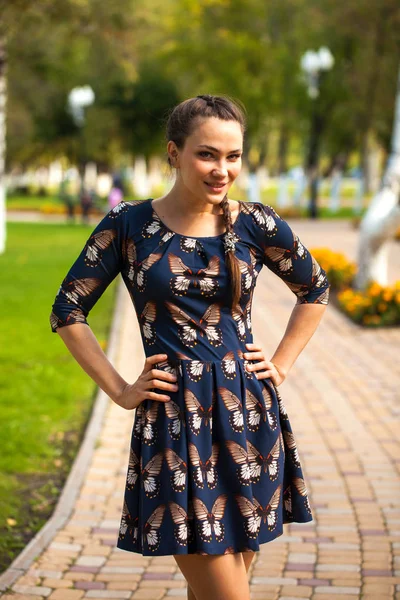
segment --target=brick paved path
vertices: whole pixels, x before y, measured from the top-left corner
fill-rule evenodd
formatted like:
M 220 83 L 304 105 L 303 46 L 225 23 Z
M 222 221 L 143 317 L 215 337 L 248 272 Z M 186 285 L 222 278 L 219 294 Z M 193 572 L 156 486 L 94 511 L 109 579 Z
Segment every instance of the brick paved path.
M 292 600 L 300 598 L 332 600 L 339 595 L 342 600 L 367 600 L 400 599 L 400 443 L 399 428 L 400 406 L 400 329 L 360 330 L 330 305 L 318 329 L 280 388 L 298 444 L 314 517 L 311 523 L 284 525 L 284 535 L 261 547 L 250 573 L 253 600 Z M 83 598 L 123 598 L 135 600 L 176 600 L 186 597 L 185 584 L 172 557 L 144 557 L 115 548 L 125 481 L 132 416 L 110 402 L 102 431 L 86 478 L 71 518 L 33 565 L 3 596 L 1 600 L 43 598 L 51 600 L 79 600 Z M 260 275 L 255 295 L 253 311 L 254 337 L 271 356 L 283 333 L 295 298 L 282 281 L 265 268 Z M 309 223 L 292 220 L 291 225 L 306 246 L 329 246 L 354 258 L 356 234 L 347 223 Z M 136 318 L 126 295 L 124 325 L 116 365 L 130 382 L 141 372 L 144 358 Z M 400 246 L 393 242 L 391 276 L 400 279 Z

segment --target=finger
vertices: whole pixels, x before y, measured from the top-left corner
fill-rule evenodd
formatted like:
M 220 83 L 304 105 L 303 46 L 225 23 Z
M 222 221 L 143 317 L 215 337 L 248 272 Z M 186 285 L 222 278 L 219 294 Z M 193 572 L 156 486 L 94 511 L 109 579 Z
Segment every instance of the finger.
M 155 400 L 165 402 L 167 402 L 171 400 L 170 396 L 156 393 L 157 392 L 150 391 L 148 393 L 147 391 L 146 397 L 151 400 Z
M 167 359 L 169 357 L 165 354 L 155 354 L 157 355 L 152 355 L 146 358 L 144 369 L 144 373 L 145 372 L 149 371 L 152 367 L 152 366 L 158 362 L 160 362 Z
M 260 361 L 260 362 L 247 365 L 248 370 L 253 371 L 258 371 L 262 369 L 268 368 L 268 366 L 265 361 Z
M 260 350 L 262 349 L 261 345 L 254 343 L 245 343 L 246 347 L 251 349 L 254 350 Z
M 254 373 L 257 379 L 265 379 L 267 378 L 272 380 L 272 376 L 276 375 L 274 374 L 269 370 L 265 370 L 263 371 L 262 371 Z
M 244 353 L 244 357 L 250 360 L 254 360 L 259 359 L 264 360 L 264 357 L 263 352 L 259 352 L 253 351 L 252 352 Z
M 166 380 L 172 381 L 176 381 L 177 380 L 177 376 L 173 373 L 172 373 L 159 369 L 152 368 L 147 374 L 147 378 L 160 379 L 160 378 Z
M 175 383 L 168 383 L 168 382 L 157 379 L 152 378 L 147 382 L 148 386 L 148 390 L 149 389 L 157 388 L 170 391 L 177 391 L 179 386 Z

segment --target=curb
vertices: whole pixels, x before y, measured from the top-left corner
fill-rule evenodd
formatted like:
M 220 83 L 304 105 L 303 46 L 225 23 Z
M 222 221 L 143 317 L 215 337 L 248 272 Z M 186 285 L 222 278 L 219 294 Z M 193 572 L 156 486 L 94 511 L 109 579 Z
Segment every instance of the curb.
M 0 591 L 6 590 L 29 568 L 39 554 L 45 549 L 55 536 L 58 531 L 63 527 L 70 516 L 90 463 L 97 438 L 100 432 L 104 417 L 110 401 L 108 396 L 98 387 L 89 422 L 86 428 L 82 442 L 53 513 L 47 522 L 36 534 L 0 577 Z M 117 296 L 112 321 L 108 347 L 106 355 L 110 362 L 114 363 L 116 359 L 120 332 L 123 320 L 124 286 L 123 282 L 120 278 L 117 290 Z

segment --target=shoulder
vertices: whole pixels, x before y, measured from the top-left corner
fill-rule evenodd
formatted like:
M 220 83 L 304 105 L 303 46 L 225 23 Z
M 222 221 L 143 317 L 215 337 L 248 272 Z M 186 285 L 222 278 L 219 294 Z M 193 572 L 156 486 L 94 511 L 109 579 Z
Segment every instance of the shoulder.
M 120 202 L 108 212 L 107 216 L 110 218 L 117 218 L 120 216 L 133 212 L 137 215 L 141 214 L 144 211 L 149 208 L 150 199 L 143 200 L 123 201 Z
M 151 213 L 151 199 L 144 200 L 120 201 L 116 206 L 109 210 L 105 217 L 105 219 L 108 223 L 114 225 L 115 229 L 124 230 L 127 234 L 132 225 L 136 226 L 140 223 L 146 221 Z
M 142 226 L 149 217 L 150 211 L 151 213 L 149 200 L 135 200 L 133 201 L 121 201 L 116 206 L 109 210 L 98 224 L 93 233 L 99 233 L 103 230 L 113 230 L 113 235 L 121 239 L 131 236 Z
M 282 220 L 273 207 L 261 202 L 250 202 L 242 201 L 241 203 L 243 212 L 248 215 L 255 227 L 266 233 L 271 233 L 277 229 L 277 222 Z

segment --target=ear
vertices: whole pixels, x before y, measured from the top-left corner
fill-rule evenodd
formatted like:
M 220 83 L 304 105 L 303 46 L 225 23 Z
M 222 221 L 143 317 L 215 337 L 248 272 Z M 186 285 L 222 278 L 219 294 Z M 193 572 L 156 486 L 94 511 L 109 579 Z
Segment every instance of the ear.
M 179 153 L 178 149 L 176 145 L 173 141 L 169 141 L 167 147 L 168 154 L 170 159 L 171 166 L 175 168 L 179 168 Z

